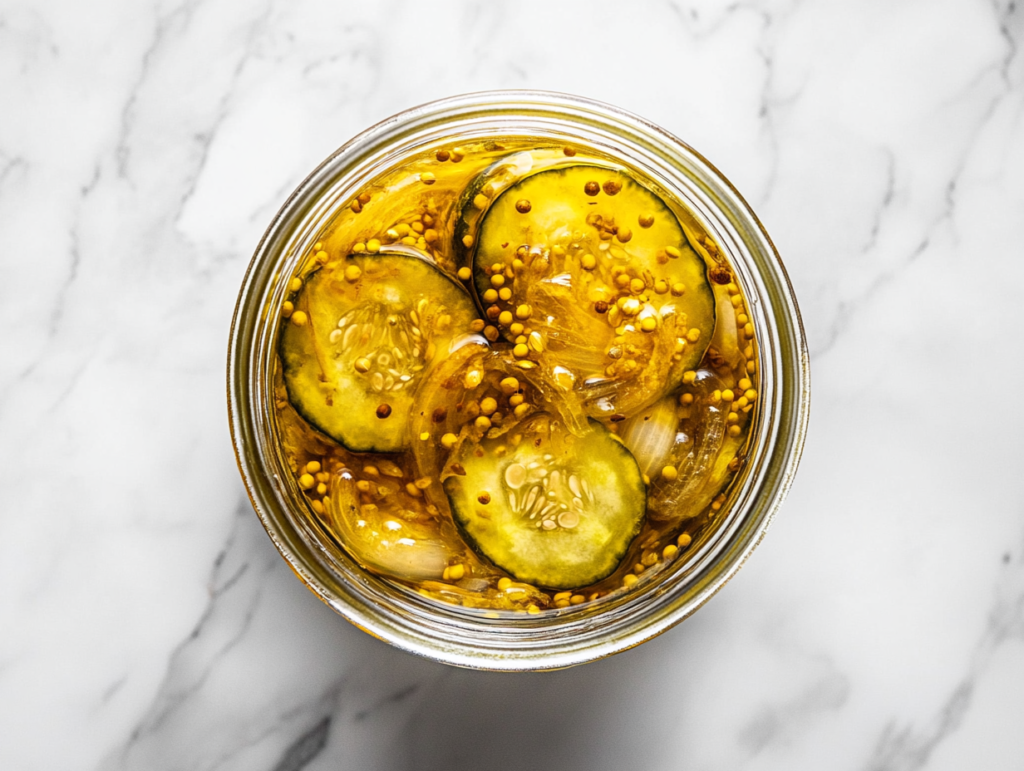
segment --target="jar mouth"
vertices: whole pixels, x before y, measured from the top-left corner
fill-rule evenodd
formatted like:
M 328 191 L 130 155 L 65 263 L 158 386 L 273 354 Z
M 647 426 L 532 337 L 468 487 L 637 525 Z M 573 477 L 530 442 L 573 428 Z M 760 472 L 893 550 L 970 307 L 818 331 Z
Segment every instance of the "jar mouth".
M 227 374 L 229 421 L 237 461 L 252 504 L 274 544 L 301 580 L 328 605 L 358 627 L 396 646 L 447 664 L 493 670 L 534 670 L 562 668 L 608 656 L 644 642 L 691 615 L 732 577 L 763 537 L 793 481 L 806 434 L 809 412 L 809 361 L 799 309 L 785 269 L 765 229 L 735 188 L 717 169 L 684 142 L 646 120 L 612 106 L 573 95 L 539 91 L 486 91 L 450 97 L 409 109 L 372 126 L 335 151 L 299 185 L 276 214 L 254 253 L 242 284 L 231 327 Z M 763 394 L 752 431 L 747 462 L 730 486 L 729 515 L 689 557 L 655 581 L 600 601 L 599 610 L 496 618 L 426 598 L 365 571 L 305 519 L 295 515 L 286 465 L 274 437 L 272 394 L 276 317 L 266 309 L 279 306 L 289 277 L 324 222 L 349 194 L 380 168 L 411 149 L 449 137 L 509 135 L 572 136 L 627 159 L 673 191 L 722 246 L 750 302 L 760 356 Z

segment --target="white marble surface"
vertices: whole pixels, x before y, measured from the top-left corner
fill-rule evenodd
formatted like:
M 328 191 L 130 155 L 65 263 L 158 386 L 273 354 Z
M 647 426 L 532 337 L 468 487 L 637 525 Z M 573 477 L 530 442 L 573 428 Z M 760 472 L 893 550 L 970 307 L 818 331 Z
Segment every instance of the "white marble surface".
M 1019 298 L 1024 278 L 1024 10 L 1007 0 L 668 2 L 490 2 L 7 0 L 0 13 L 0 769 L 290 770 L 307 769 L 861 769 L 869 771 L 1024 768 L 1024 371 Z M 813 360 L 813 411 L 801 473 L 780 518 L 739 576 L 697 615 L 661 638 L 612 659 L 555 674 L 501 675 L 455 670 L 392 649 L 348 625 L 304 590 L 275 552 L 244 497 L 228 438 L 223 373 L 229 321 L 245 266 L 268 220 L 301 178 L 335 147 L 376 120 L 423 101 L 461 91 L 530 86 L 579 93 L 641 113 L 695 145 L 733 180 L 758 211 L 784 257 L 803 307 Z

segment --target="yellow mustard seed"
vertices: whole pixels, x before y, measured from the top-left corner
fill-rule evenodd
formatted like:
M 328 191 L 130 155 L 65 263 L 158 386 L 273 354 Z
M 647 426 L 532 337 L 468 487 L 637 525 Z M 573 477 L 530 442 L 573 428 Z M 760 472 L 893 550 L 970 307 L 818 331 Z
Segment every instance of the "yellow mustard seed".
M 518 322 L 515 322 L 510 325 L 509 329 L 512 334 L 518 337 L 518 336 L 522 335 L 525 329 L 524 325 Z
M 480 401 L 480 409 L 482 414 L 486 416 L 492 415 L 497 410 L 497 403 L 495 399 L 491 397 L 486 397 Z
M 680 395 L 679 399 L 679 403 L 684 406 L 687 406 L 692 404 L 694 400 L 693 394 L 689 393 L 685 393 Z
M 459 269 L 457 274 L 459 279 L 463 281 L 467 281 L 471 279 L 472 275 L 471 270 L 467 267 L 463 267 Z
M 492 424 L 491 420 L 487 416 L 481 415 L 475 419 L 474 424 L 476 428 L 482 431 L 485 431 L 491 428 Z
M 310 503 L 313 509 L 317 514 L 325 514 L 325 508 L 322 502 L 318 500 L 314 500 Z
M 420 180 L 423 184 L 428 185 L 432 185 L 436 182 L 436 178 L 434 174 L 430 172 L 425 172 L 420 175 Z
M 671 287 L 671 291 L 672 295 L 677 296 L 682 296 L 685 292 L 685 285 L 681 283 L 674 283 Z
M 676 467 L 671 465 L 665 465 L 661 471 L 661 478 L 670 482 L 678 478 L 678 471 Z
M 326 484 L 321 482 L 317 486 L 316 490 L 319 495 L 325 495 L 327 492 L 327 488 Z
M 418 438 L 422 441 L 428 441 L 430 438 L 430 433 L 428 432 L 421 432 Z
M 502 311 L 498 317 L 498 322 L 500 326 L 508 327 L 512 323 L 513 319 L 513 314 L 509 311 Z
M 289 301 L 285 301 L 282 305 L 282 316 L 286 318 L 290 317 L 294 309 L 293 303 Z
M 505 277 L 501 274 L 495 274 L 490 277 L 490 282 L 493 287 L 498 288 L 502 287 L 505 282 Z
M 291 323 L 299 327 L 303 326 L 308 322 L 308 318 L 305 312 L 301 311 L 295 311 L 291 314 L 290 319 Z
M 721 399 L 727 402 L 732 402 L 735 398 L 735 393 L 730 389 L 726 389 L 721 391 Z
M 503 577 L 498 580 L 497 587 L 499 591 L 507 591 L 512 585 L 512 581 L 507 577 Z
M 645 283 L 642 279 L 638 278 L 634 278 L 629 281 L 629 288 L 631 293 L 635 294 L 639 294 L 643 292 L 645 288 Z
M 529 353 L 528 347 L 524 344 L 521 343 L 514 346 L 513 353 L 514 357 L 521 359 L 526 357 Z
M 320 250 L 315 255 L 315 259 L 318 263 L 322 265 L 327 263 L 329 259 L 329 255 L 326 251 Z
M 504 286 L 499 290 L 498 294 L 499 300 L 507 302 L 512 298 L 512 291 L 508 286 Z
M 573 605 L 577 605 L 581 604 L 585 602 L 585 596 L 580 594 L 573 594 L 570 598 L 570 603 Z
M 638 216 L 638 224 L 643 228 L 650 228 L 654 223 L 654 219 L 653 215 L 643 213 Z
M 465 566 L 462 564 L 456 564 L 448 568 L 449 575 L 449 579 L 456 581 L 461 580 L 465 574 Z
M 497 290 L 493 289 L 487 289 L 483 294 L 483 299 L 484 303 L 489 305 L 493 304 L 498 301 L 499 297 Z
M 672 559 L 678 552 L 678 547 L 672 544 L 669 544 L 663 549 L 662 554 L 663 558 L 667 560 Z
M 354 362 L 353 366 L 356 371 L 362 373 L 368 372 L 372 365 L 371 359 L 364 357 L 360 357 Z
M 642 331 L 647 332 L 653 332 L 657 327 L 657 322 L 655 317 L 651 316 L 647 316 L 641 320 L 640 325 Z
M 525 403 L 522 403 L 514 408 L 514 414 L 516 418 L 522 418 L 529 412 L 530 408 L 529 404 Z
M 354 264 L 351 264 L 345 267 L 344 274 L 345 279 L 351 283 L 358 281 L 362 272 L 359 266 Z
M 458 441 L 458 437 L 453 433 L 448 432 L 444 434 L 441 439 L 441 443 L 444 448 L 449 450 L 453 448 Z
M 321 471 L 322 467 L 320 461 L 312 460 L 307 463 L 305 468 L 308 473 L 312 474 L 316 474 Z
M 522 304 L 517 307 L 515 314 L 518 319 L 523 320 L 529 319 L 532 313 L 531 307 L 527 304 Z
M 473 203 L 474 207 L 481 210 L 487 208 L 490 202 L 489 198 L 481 193 L 479 193 L 473 198 Z
M 299 486 L 304 490 L 308 490 L 314 487 L 315 483 L 314 477 L 311 474 L 305 473 L 299 476 L 298 482 Z
M 733 425 L 729 426 L 728 431 L 729 435 L 733 437 L 739 436 L 742 430 L 739 425 Z
M 695 382 L 696 378 L 696 372 L 692 370 L 684 371 L 683 378 L 683 382 L 687 384 L 691 384 Z
M 584 269 L 589 271 L 594 269 L 596 266 L 596 259 L 593 254 L 587 253 L 582 256 L 581 261 L 581 265 Z
M 623 578 L 622 582 L 624 587 L 630 587 L 637 583 L 638 579 L 637 575 L 630 574 L 626 574 Z
M 462 240 L 463 246 L 468 249 L 472 247 L 474 242 L 474 239 L 472 235 L 465 235 Z
M 691 328 L 686 335 L 687 340 L 692 343 L 696 343 L 700 339 L 701 335 L 700 329 L 696 328 Z
M 378 253 L 381 248 L 381 241 L 375 238 L 367 241 L 366 246 L 366 251 L 373 253 Z
M 288 287 L 291 292 L 298 292 L 302 287 L 303 283 L 301 279 L 294 277 L 289 282 L 289 287 Z
M 678 536 L 677 540 L 677 544 L 680 549 L 684 549 L 689 546 L 692 540 L 691 536 L 687 533 L 683 533 Z
M 499 384 L 499 386 L 505 395 L 510 395 L 515 393 L 519 389 L 520 384 L 517 378 L 513 377 L 505 377 Z

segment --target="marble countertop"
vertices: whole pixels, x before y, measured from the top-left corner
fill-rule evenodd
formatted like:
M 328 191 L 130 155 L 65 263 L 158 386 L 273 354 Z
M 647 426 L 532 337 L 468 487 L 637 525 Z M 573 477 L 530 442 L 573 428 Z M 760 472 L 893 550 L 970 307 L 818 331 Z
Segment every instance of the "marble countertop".
M 0 769 L 291 770 L 304 769 L 855 769 L 867 771 L 1024 768 L 1024 423 L 1018 388 L 1024 376 L 1018 295 L 1024 285 L 1024 13 L 1009 0 L 668 2 L 296 2 L 11 0 L 0 9 L 0 746 Z M 235 297 L 250 256 L 272 215 L 305 174 L 342 142 L 379 119 L 429 99 L 486 88 L 542 88 L 586 95 L 639 113 L 691 143 L 731 178 L 759 213 L 784 259 L 802 306 L 814 369 L 811 428 L 797 482 L 772 530 L 738 576 L 695 616 L 651 643 L 607 660 L 553 674 L 506 675 L 456 670 L 392 649 L 336 617 L 298 582 L 271 545 L 243 492 L 228 436 L 224 387 L 226 341 Z

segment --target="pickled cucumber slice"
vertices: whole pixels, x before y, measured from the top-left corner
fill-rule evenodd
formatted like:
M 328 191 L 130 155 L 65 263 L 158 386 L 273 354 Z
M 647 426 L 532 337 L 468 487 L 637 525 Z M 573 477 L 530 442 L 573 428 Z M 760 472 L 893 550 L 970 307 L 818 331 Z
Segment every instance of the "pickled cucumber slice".
M 534 358 L 567 388 L 581 392 L 595 418 L 634 412 L 677 386 L 686 372 L 698 364 L 715 332 L 715 301 L 707 276 L 707 262 L 692 249 L 674 213 L 658 196 L 623 171 L 592 165 L 579 164 L 532 173 L 500 193 L 490 204 L 481 197 L 474 206 L 487 206 L 478 230 L 473 257 L 473 284 L 486 316 L 510 343 L 523 336 Z
M 543 413 L 525 420 L 504 436 L 463 444 L 454 457 L 463 472 L 446 478 L 444 484 L 454 518 L 471 543 L 482 554 L 518 580 L 554 589 L 588 586 L 613 572 L 642 526 L 647 493 L 635 459 L 610 432 L 594 421 L 590 434 L 579 438 L 564 429 L 559 419 Z
M 483 215 L 494 198 L 529 175 L 547 169 L 576 164 L 564 152 L 564 147 L 536 147 L 506 155 L 498 159 L 481 172 L 464 190 L 456 206 L 458 216 L 455 222 L 453 243 L 455 254 L 461 265 L 472 265 L 473 253 Z
M 435 360 L 443 359 L 476 316 L 475 305 L 466 291 L 441 271 L 414 252 L 396 250 L 378 254 L 357 254 L 339 263 L 329 265 L 309 276 L 294 301 L 296 312 L 285 323 L 278 347 L 288 398 L 296 409 L 312 426 L 355 452 L 394 452 L 405 449 L 414 394 L 425 373 Z M 295 324 L 298 312 L 303 323 Z

